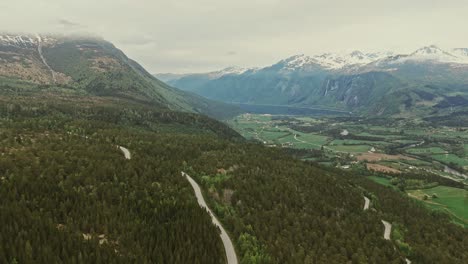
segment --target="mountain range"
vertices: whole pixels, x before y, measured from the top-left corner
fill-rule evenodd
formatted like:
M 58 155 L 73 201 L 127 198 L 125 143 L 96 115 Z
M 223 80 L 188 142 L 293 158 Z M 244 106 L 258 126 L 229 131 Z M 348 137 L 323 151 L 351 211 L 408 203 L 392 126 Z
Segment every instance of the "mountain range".
M 0 34 L 0 83 L 3 87 L 3 93 L 10 87 L 10 89 L 23 90 L 27 87 L 37 92 L 37 88 L 58 90 L 81 95 L 123 99 L 138 102 L 142 102 L 155 108 L 177 111 L 199 113 L 222 119 L 240 112 L 236 107 L 206 99 L 200 96 L 171 87 L 155 78 L 136 62 L 128 57 L 111 43 L 100 38 L 87 36 L 33 35 L 7 34 Z
M 231 67 L 220 71 L 200 74 L 170 75 L 156 75 L 171 85 L 209 98 L 227 102 L 254 104 L 285 105 L 307 107 L 325 107 L 356 112 L 386 115 L 405 115 L 409 113 L 445 113 L 448 108 L 452 111 L 468 106 L 468 48 L 460 48 L 445 50 L 433 45 L 421 48 L 409 54 L 397 54 L 393 52 L 367 53 L 356 51 L 345 54 L 326 53 L 314 56 L 298 55 L 290 57 L 268 67 L 247 69 Z

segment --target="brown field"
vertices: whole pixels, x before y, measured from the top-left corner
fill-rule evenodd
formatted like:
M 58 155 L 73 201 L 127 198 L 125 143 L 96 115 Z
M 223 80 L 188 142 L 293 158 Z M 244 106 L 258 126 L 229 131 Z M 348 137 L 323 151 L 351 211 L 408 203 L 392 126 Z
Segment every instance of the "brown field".
M 367 161 L 372 162 L 384 160 L 414 160 L 414 158 L 402 155 L 391 155 L 380 153 L 364 153 L 358 156 L 357 157 L 358 161 Z
M 384 165 L 376 164 L 367 163 L 366 165 L 368 170 L 379 171 L 379 172 L 396 173 L 400 173 L 402 172 L 396 169 L 385 166 Z

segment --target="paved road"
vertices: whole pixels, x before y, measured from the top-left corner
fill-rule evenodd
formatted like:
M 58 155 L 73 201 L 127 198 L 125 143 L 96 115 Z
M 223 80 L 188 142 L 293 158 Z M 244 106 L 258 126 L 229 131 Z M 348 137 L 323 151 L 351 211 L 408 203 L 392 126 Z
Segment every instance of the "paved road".
M 381 220 L 385 227 L 384 235 L 384 239 L 389 240 L 390 240 L 392 226 L 389 222 L 382 220 Z M 370 203 L 370 199 L 364 196 L 365 201 L 364 210 L 368 210 L 369 208 Z M 405 260 L 407 264 L 411 264 L 412 263 L 407 257 Z
M 370 199 L 364 196 L 365 201 L 364 210 L 368 210 L 370 205 Z
M 389 222 L 382 220 L 383 225 L 384 223 L 385 228 L 384 235 L 384 239 L 389 240 L 390 240 L 390 238 L 392 226 Z
M 123 153 L 126 159 L 130 160 L 131 159 L 131 155 L 130 151 L 126 148 L 121 146 L 119 146 L 119 148 Z
M 201 190 L 199 186 L 189 175 L 182 171 L 182 176 L 186 177 L 186 178 L 192 186 L 193 188 L 198 202 L 201 207 L 206 209 L 212 219 L 213 224 L 219 228 L 221 232 L 220 236 L 224 245 L 227 261 L 228 264 L 237 264 L 238 262 L 234 247 L 232 242 L 227 233 L 220 223 L 209 208 L 206 203 L 203 197 Z

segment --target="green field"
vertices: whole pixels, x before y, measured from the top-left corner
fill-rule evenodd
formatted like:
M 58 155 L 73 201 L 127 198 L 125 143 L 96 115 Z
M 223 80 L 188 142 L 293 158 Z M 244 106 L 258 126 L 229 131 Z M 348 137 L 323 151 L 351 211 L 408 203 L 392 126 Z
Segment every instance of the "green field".
M 322 145 L 326 143 L 328 139 L 328 137 L 320 135 L 312 134 L 300 133 L 296 133 L 297 135 L 297 139 L 301 141 L 304 141 L 311 144 L 318 145 Z
M 391 181 L 390 179 L 382 177 L 372 176 L 368 176 L 367 178 L 375 182 L 383 185 L 386 186 L 394 187 L 394 185 L 392 185 L 390 181 Z
M 428 206 L 433 209 L 437 210 L 441 210 L 449 213 L 454 219 L 458 223 L 463 223 L 464 226 L 468 227 L 468 191 L 461 189 L 443 186 L 439 186 L 434 188 L 421 190 L 414 190 L 408 191 L 409 195 L 422 201 Z M 434 194 L 436 194 L 438 198 L 430 198 L 426 200 L 423 200 L 424 194 L 430 197 Z
M 293 148 L 306 149 L 320 149 L 325 142 L 326 142 L 327 138 L 323 136 L 311 134 L 305 134 L 297 133 L 299 134 L 295 139 L 294 134 L 291 134 L 277 139 L 281 144 L 291 143 Z
M 374 146 L 377 153 L 389 154 L 406 153 L 416 160 L 402 161 L 409 166 L 399 166 L 399 170 L 409 172 L 428 170 L 434 171 L 441 176 L 447 176 L 441 168 L 444 168 L 437 161 L 444 163 L 449 166 L 451 162 L 461 167 L 468 168 L 468 133 L 464 130 L 457 130 L 447 127 L 434 127 L 425 125 L 420 122 L 395 122 L 391 119 L 374 123 L 357 122 L 352 119 L 345 121 L 327 117 L 295 116 L 275 116 L 255 114 L 242 114 L 229 121 L 232 128 L 248 139 L 255 140 L 267 145 L 286 148 L 324 150 L 324 155 L 330 159 L 320 161 L 334 161 L 339 158 L 343 164 L 350 163 L 356 154 L 369 152 Z M 418 144 L 417 148 L 409 148 L 407 144 Z M 340 135 L 343 130 L 348 130 L 349 135 Z M 392 168 L 395 164 L 390 164 Z
M 468 166 L 468 159 L 461 158 L 453 154 L 440 154 L 438 155 L 431 155 L 432 158 L 439 161 L 447 163 L 449 163 L 451 162 L 456 164 L 460 166 Z
M 430 155 L 439 154 L 443 154 L 447 153 L 447 151 L 439 147 L 431 147 L 427 148 L 412 148 L 407 150 L 408 153 L 415 154 L 425 154 Z
M 344 140 L 335 140 L 330 144 L 337 145 L 386 145 L 390 144 L 389 142 L 381 141 L 373 141 L 357 140 L 348 139 Z
M 438 186 L 430 189 L 414 190 L 407 191 L 410 197 L 417 199 L 424 203 L 430 209 L 443 211 L 449 214 L 455 222 L 468 228 L 468 190 L 444 186 Z M 374 176 L 369 176 L 368 179 L 385 186 L 396 188 L 395 186 L 391 184 L 391 179 Z M 428 198 L 427 200 L 422 200 L 426 194 Z M 432 198 L 432 194 L 436 194 L 437 198 Z
M 361 153 L 368 152 L 372 147 L 368 145 L 330 145 L 328 148 L 338 152 L 358 153 Z

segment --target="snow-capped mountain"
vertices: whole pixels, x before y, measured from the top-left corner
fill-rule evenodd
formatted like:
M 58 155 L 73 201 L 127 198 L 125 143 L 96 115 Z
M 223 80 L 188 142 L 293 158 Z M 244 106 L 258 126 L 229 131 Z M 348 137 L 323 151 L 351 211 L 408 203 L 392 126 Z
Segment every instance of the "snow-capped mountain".
M 406 56 L 402 56 L 396 59 L 394 63 L 399 63 L 408 61 L 419 62 L 447 63 L 461 63 L 463 64 L 468 62 L 466 55 L 462 55 L 463 50 L 459 50 L 455 49 L 451 50 L 451 52 L 443 50 L 435 45 L 425 47 L 421 48 L 410 54 Z
M 58 40 L 50 36 L 38 35 L 20 35 L 4 34 L 0 34 L 0 45 L 5 46 L 10 46 L 20 48 L 32 48 L 37 47 L 40 42 L 42 45 L 47 44 L 51 44 L 57 41 Z
M 444 50 L 434 45 L 430 45 L 419 49 L 409 54 L 400 54 L 386 57 L 379 59 L 367 64 L 356 67 L 348 72 L 354 74 L 375 71 L 393 72 L 397 71 L 410 73 L 407 67 L 410 65 L 426 68 L 428 67 L 433 68 L 439 75 L 443 71 L 452 68 L 468 68 L 468 49 L 464 48 L 460 48 L 447 50 Z M 442 69 L 435 70 L 437 67 L 442 67 Z
M 327 53 L 310 56 L 301 54 L 290 57 L 270 66 L 253 70 L 238 68 L 229 68 L 216 72 L 187 76 L 169 81 L 171 85 L 209 98 L 227 102 L 237 102 L 259 104 L 341 107 L 350 110 L 363 109 L 383 114 L 400 112 L 402 104 L 407 109 L 421 105 L 436 105 L 436 100 L 446 100 L 440 89 L 454 90 L 454 92 L 465 91 L 468 80 L 468 49 L 461 48 L 445 50 L 433 45 L 418 49 L 408 54 L 396 54 L 392 52 L 373 53 L 358 51 L 347 53 Z
M 325 53 L 318 55 L 309 56 L 304 54 L 296 55 L 286 58 L 271 66 L 263 68 L 250 68 L 230 67 L 217 71 L 206 73 L 180 74 L 160 74 L 154 75 L 170 82 L 175 82 L 179 79 L 190 78 L 194 77 L 212 80 L 218 79 L 224 76 L 232 76 L 248 74 L 254 74 L 258 72 L 272 71 L 281 74 L 288 74 L 294 72 L 301 72 L 305 73 L 318 71 L 322 72 L 339 73 L 353 73 L 366 72 L 376 70 L 388 71 L 397 67 L 397 64 L 409 62 L 422 63 L 440 63 L 463 64 L 468 64 L 468 48 L 457 48 L 446 51 L 434 45 L 421 48 L 409 54 L 399 54 L 390 51 L 386 52 L 367 52 L 355 51 L 348 53 Z
M 154 74 L 154 76 L 164 81 L 169 81 L 188 77 L 192 77 L 196 76 L 199 77 L 203 76 L 204 78 L 211 79 L 215 79 L 219 78 L 223 76 L 234 75 L 240 75 L 246 72 L 255 70 L 258 68 L 243 68 L 235 66 L 231 66 L 233 67 L 228 67 L 218 71 L 214 71 L 206 73 L 190 73 L 180 74 L 164 73 Z
M 32 47 L 37 45 L 38 41 L 39 41 L 37 37 L 27 36 L 16 35 L 12 35 L 4 34 L 5 35 L 0 35 L 0 45 L 7 46 L 26 47 Z
M 320 69 L 333 72 L 338 71 L 355 72 L 374 70 L 380 67 L 387 67 L 392 65 L 410 62 L 417 63 L 433 63 L 442 64 L 446 63 L 455 64 L 468 64 L 468 48 L 461 48 L 451 49 L 447 51 L 433 45 L 421 48 L 409 54 L 398 54 L 391 52 L 365 53 L 359 51 L 355 51 L 346 54 L 340 53 L 326 53 L 319 55 L 312 56 L 300 55 L 296 55 L 281 61 L 277 65 L 284 67 L 278 72 L 305 71 Z
M 393 52 L 369 53 L 364 53 L 360 51 L 354 51 L 350 53 L 326 53 L 319 55 L 312 56 L 300 55 L 296 55 L 281 61 L 277 64 L 284 65 L 284 71 L 293 71 L 301 69 L 303 70 L 312 69 L 318 67 L 327 70 L 337 70 L 342 69 L 348 67 L 364 65 L 383 58 L 393 55 Z
M 221 70 L 219 71 L 211 72 L 207 74 L 211 79 L 215 79 L 219 78 L 223 76 L 230 75 L 240 75 L 248 71 L 255 70 L 257 69 L 255 68 L 244 68 L 233 66 Z
M 320 55 L 314 57 L 322 66 L 328 69 L 341 69 L 346 67 L 364 65 L 376 60 L 377 60 L 393 55 L 393 52 L 384 52 L 368 53 L 364 53 L 360 51 L 354 51 L 348 54 L 338 54 L 328 53 Z
M 468 48 L 456 48 L 451 50 L 451 53 L 459 57 L 464 59 L 468 59 Z

